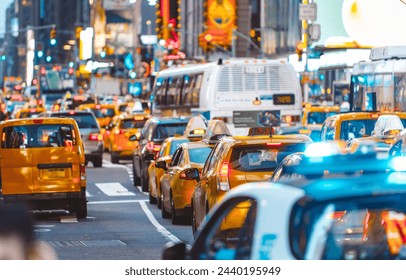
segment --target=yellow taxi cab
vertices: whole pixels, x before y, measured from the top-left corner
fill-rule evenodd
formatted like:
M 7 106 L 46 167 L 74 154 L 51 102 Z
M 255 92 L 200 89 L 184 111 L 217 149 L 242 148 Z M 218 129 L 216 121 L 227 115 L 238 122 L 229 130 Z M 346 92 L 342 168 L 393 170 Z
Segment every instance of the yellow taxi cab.
M 203 220 L 207 212 L 230 190 L 244 183 L 269 180 L 278 163 L 282 161 L 284 157 L 292 153 L 305 151 L 306 146 L 313 141 L 307 135 L 273 135 L 270 127 L 262 127 L 260 128 L 250 128 L 250 136 L 242 136 L 224 137 L 220 139 L 207 159 L 200 176 L 198 170 L 194 171 L 198 182 L 193 192 L 192 199 L 192 225 L 194 233 Z M 256 135 L 264 133 L 268 135 Z
M 152 161 L 148 167 L 149 187 L 149 201 L 151 205 L 157 203 L 158 208 L 161 208 L 162 204 L 161 195 L 160 180 L 164 172 L 164 168 L 156 168 L 156 163 L 163 161 L 168 165 L 170 164 L 173 155 L 177 148 L 182 144 L 190 141 L 190 139 L 186 137 L 182 136 L 176 136 L 172 137 L 169 137 L 165 139 L 161 146 L 158 154 L 156 159 Z
M 388 114 L 379 116 L 376 122 L 373 130 L 370 136 L 359 138 L 354 138 L 349 141 L 347 146 L 351 152 L 355 151 L 360 145 L 365 144 L 369 142 L 373 142 L 376 146 L 375 150 L 378 152 L 389 152 L 390 147 L 395 143 L 397 135 L 404 130 L 404 125 L 398 115 Z
M 141 131 L 144 126 L 145 122 L 148 120 L 149 116 L 145 114 L 139 114 L 135 115 L 120 115 L 117 120 L 109 135 L 110 143 L 109 149 L 112 163 L 119 163 L 119 159 L 132 159 L 132 151 L 139 145 L 139 141 L 130 141 L 129 137 Z
M 26 203 L 29 208 L 36 210 L 49 210 L 62 209 L 76 213 L 77 218 L 85 218 L 87 214 L 85 158 L 84 147 L 76 121 L 68 118 L 35 118 L 30 119 L 6 120 L 0 124 L 0 164 L 2 195 L 5 203 L 12 203 L 21 202 Z
M 303 108 L 302 119 L 302 127 L 305 128 L 309 125 L 317 125 L 321 127 L 324 122 L 328 117 L 339 113 L 340 111 L 340 107 L 338 106 L 323 106 L 313 105 L 309 103 L 306 103 Z
M 31 118 L 36 117 L 41 113 L 46 111 L 47 110 L 43 107 L 35 107 L 31 108 L 23 108 L 17 111 L 14 117 L 15 119 L 26 118 Z
M 406 127 L 406 112 L 349 112 L 347 113 L 341 113 L 327 118 L 324 123 L 321 130 L 320 137 L 321 141 L 332 141 L 341 140 L 348 141 L 353 139 L 362 137 L 371 136 L 374 129 L 377 121 L 380 116 L 389 115 L 395 115 L 399 117 L 404 127 Z
M 166 138 L 162 144 L 156 158 L 153 159 L 148 167 L 149 189 L 149 202 L 152 204 L 157 203 L 158 208 L 161 208 L 162 204 L 160 182 L 160 180 L 164 172 L 163 168 L 156 168 L 156 163 L 164 160 L 167 166 L 171 163 L 172 156 L 178 147 L 183 143 L 191 141 L 201 141 L 208 131 L 207 126 L 203 119 L 200 117 L 193 117 L 189 119 L 187 124 L 183 136 L 175 136 Z M 153 157 L 152 154 L 148 156 Z
M 117 111 L 116 105 L 112 104 L 83 104 L 78 106 L 77 110 L 88 110 L 92 111 L 95 116 L 100 127 L 104 127 L 108 125 L 113 117 L 119 114 L 118 109 Z
M 171 162 L 168 167 L 165 161 L 160 161 L 156 163 L 157 167 L 165 170 L 160 182 L 161 192 L 161 199 L 162 203 L 161 210 L 161 214 L 163 218 L 167 218 L 171 217 L 173 225 L 179 223 L 182 218 L 191 217 L 191 197 L 196 184 L 196 180 L 188 178 L 187 173 L 193 168 L 201 172 L 205 161 L 212 149 L 212 145 L 200 141 L 198 142 L 192 142 L 181 144 L 174 154 Z

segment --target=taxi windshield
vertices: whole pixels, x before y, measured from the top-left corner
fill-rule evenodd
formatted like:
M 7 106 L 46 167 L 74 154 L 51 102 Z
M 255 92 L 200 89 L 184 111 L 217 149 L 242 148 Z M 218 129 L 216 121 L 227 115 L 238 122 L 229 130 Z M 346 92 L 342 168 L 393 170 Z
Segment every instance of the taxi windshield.
M 40 125 L 7 126 L 3 131 L 1 147 L 4 148 L 29 148 L 52 147 L 59 147 L 76 146 L 76 139 L 73 126 L 68 124 L 42 124 Z
M 297 152 L 303 152 L 306 147 L 306 143 L 285 143 L 272 142 L 260 145 L 256 145 L 240 146 L 233 149 L 230 160 L 230 168 L 236 170 L 245 172 L 264 171 L 274 171 L 278 163 L 282 161 L 284 157 L 292 153 Z
M 370 196 L 317 204 L 306 207 L 296 207 L 291 218 L 291 225 L 292 229 L 290 237 L 294 253 L 305 259 L 343 259 L 348 260 L 359 259 L 363 260 L 376 259 L 406 259 L 406 206 L 404 202 L 406 198 L 406 194 L 390 194 L 383 196 Z
M 327 117 L 338 114 L 336 113 L 338 112 L 309 112 L 308 114 L 307 121 L 308 119 L 308 124 L 323 124 L 323 123 Z

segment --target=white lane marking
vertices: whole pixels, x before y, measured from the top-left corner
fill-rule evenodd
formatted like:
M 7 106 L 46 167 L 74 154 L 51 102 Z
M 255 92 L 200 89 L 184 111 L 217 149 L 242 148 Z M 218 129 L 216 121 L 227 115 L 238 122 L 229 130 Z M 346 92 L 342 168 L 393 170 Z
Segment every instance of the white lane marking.
M 142 187 L 141 186 L 137 186 L 138 190 L 142 193 L 146 195 L 150 195 L 149 194 L 148 192 L 144 192 L 142 191 Z
M 128 203 L 137 203 L 143 201 L 149 201 L 147 200 L 117 200 L 113 201 L 95 201 L 86 203 L 89 205 L 90 204 L 111 204 Z
M 107 195 L 110 196 L 135 196 L 136 194 L 132 192 L 131 192 L 119 183 L 96 183 L 95 185 L 103 192 Z
M 139 202 L 141 206 L 141 207 L 152 224 L 156 227 L 157 231 L 163 235 L 166 238 L 174 242 L 182 242 L 177 237 L 170 232 L 158 222 L 155 218 L 152 213 L 147 206 L 145 201 L 141 201 Z
M 55 227 L 55 225 L 45 224 L 41 225 L 34 225 L 35 228 L 50 228 Z
M 119 164 L 114 164 L 109 161 L 107 161 L 103 160 L 103 164 L 102 166 L 106 168 L 122 168 L 127 169 L 127 167 L 123 165 Z
M 64 217 L 61 217 L 60 222 L 63 223 L 77 223 L 78 221 L 76 217 L 74 216 L 68 216 Z
M 94 196 L 87 191 L 86 192 L 86 197 L 92 197 Z

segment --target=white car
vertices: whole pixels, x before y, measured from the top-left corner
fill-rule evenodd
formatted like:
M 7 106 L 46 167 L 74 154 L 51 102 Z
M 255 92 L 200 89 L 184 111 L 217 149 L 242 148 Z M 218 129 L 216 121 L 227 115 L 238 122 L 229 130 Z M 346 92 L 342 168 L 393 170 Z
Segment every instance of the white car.
M 168 244 L 163 252 L 163 259 L 190 259 L 215 260 L 248 259 L 254 260 L 335 259 L 406 259 L 406 246 L 403 239 L 406 234 L 406 172 L 388 172 L 381 169 L 381 163 L 388 160 L 372 159 L 369 154 L 365 159 L 369 164 L 380 166 L 374 171 L 349 173 L 340 168 L 340 174 L 312 180 L 306 173 L 304 178 L 282 181 L 278 183 L 258 182 L 245 184 L 228 192 L 222 201 L 211 211 L 198 231 L 192 245 L 188 245 L 184 243 Z M 338 164 L 330 157 L 327 163 L 315 162 L 315 169 L 321 165 Z M 348 161 L 355 161 L 350 155 Z M 405 169 L 404 161 L 399 161 Z

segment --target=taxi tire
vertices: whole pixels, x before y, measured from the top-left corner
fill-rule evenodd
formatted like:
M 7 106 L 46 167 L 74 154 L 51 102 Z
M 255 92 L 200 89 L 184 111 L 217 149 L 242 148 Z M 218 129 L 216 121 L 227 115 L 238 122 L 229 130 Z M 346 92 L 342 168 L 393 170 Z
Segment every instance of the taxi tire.
M 102 167 L 102 157 L 100 157 L 92 161 L 94 167 Z
M 156 204 L 157 203 L 157 199 L 156 198 L 152 196 L 151 192 L 149 192 L 149 203 L 152 204 Z
M 162 191 L 160 190 L 161 195 L 158 195 L 157 204 L 158 209 L 161 209 L 162 207 L 162 199 L 161 194 L 162 196 Z
M 111 162 L 115 164 L 118 164 L 119 163 L 119 159 L 117 155 L 113 152 L 111 152 L 110 156 L 111 154 Z
M 85 219 L 87 216 L 87 202 L 86 198 L 84 198 L 76 201 L 76 215 L 77 219 Z
M 133 166 L 133 183 L 134 187 L 136 187 L 140 186 L 141 182 L 141 181 L 140 177 L 138 177 L 134 167 L 134 163 Z
M 141 171 L 141 187 L 143 192 L 149 192 L 148 176 Z
M 166 211 L 163 203 L 163 198 L 162 200 L 161 213 L 161 217 L 165 219 L 170 218 L 170 213 Z
M 176 214 L 173 198 L 171 193 L 170 198 L 171 214 L 171 221 L 173 225 L 179 224 L 180 222 L 180 217 L 176 215 Z
M 192 208 L 191 222 L 192 228 L 192 233 L 194 237 L 195 235 L 197 230 L 196 221 L 194 208 Z

